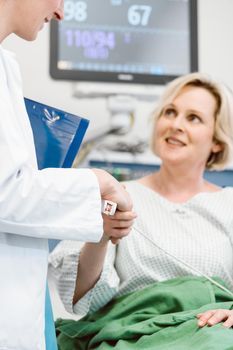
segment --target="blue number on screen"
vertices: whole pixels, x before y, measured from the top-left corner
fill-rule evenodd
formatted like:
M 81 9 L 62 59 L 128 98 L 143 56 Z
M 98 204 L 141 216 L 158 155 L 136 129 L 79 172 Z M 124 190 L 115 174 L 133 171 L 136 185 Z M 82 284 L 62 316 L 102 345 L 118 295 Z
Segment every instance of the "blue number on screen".
M 65 33 L 66 38 L 66 42 L 67 46 L 72 47 L 73 45 L 73 31 L 71 30 L 66 30 Z
M 109 55 L 109 51 L 108 49 L 104 47 L 100 48 L 96 47 L 85 47 L 83 53 L 86 58 L 93 59 L 97 59 L 104 60 L 108 59 Z
M 95 44 L 95 46 L 99 48 L 107 46 L 109 49 L 113 49 L 115 46 L 115 37 L 113 32 L 95 31 L 93 33 L 93 37 Z
M 115 47 L 115 33 L 113 32 L 109 32 L 105 34 L 107 35 L 107 40 L 106 44 L 109 48 L 110 49 L 114 49 Z
M 90 31 L 84 30 L 84 31 L 68 29 L 66 31 L 65 29 L 66 42 L 67 46 L 72 47 L 72 46 L 79 47 L 87 48 L 88 47 L 100 49 L 98 48 L 106 48 L 106 50 L 115 48 L 115 35 L 113 32 L 95 31 Z

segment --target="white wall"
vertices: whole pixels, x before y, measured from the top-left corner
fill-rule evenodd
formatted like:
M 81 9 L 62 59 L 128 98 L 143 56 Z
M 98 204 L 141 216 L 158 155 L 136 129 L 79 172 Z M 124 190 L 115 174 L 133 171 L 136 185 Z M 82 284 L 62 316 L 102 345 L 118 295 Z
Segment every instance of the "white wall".
M 200 70 L 214 75 L 218 78 L 224 81 L 233 90 L 233 74 L 232 70 L 233 54 L 233 47 L 232 43 L 233 35 L 233 23 L 232 19 L 233 9 L 233 0 L 198 0 L 199 9 L 198 13 L 199 35 L 199 52 Z
M 5 41 L 3 46 L 11 50 L 16 52 L 18 59 L 20 63 L 23 76 L 25 96 L 57 107 L 75 113 L 79 114 L 91 120 L 91 126 L 88 133 L 93 133 L 94 130 L 103 126 L 109 123 L 109 114 L 106 107 L 106 101 L 102 99 L 83 100 L 72 97 L 72 90 L 71 83 L 60 81 L 53 81 L 49 76 L 49 69 L 48 65 L 49 53 L 48 49 L 49 43 L 49 31 L 47 26 L 39 35 L 37 41 L 32 43 L 24 42 L 13 35 Z M 233 60 L 233 23 L 232 19 L 233 9 L 233 0 L 199 0 L 198 7 L 199 41 L 199 66 L 201 71 L 209 73 L 221 79 L 233 89 L 233 74 L 232 70 Z M 137 108 L 137 114 L 141 115 L 148 112 L 153 108 L 153 104 L 138 103 Z

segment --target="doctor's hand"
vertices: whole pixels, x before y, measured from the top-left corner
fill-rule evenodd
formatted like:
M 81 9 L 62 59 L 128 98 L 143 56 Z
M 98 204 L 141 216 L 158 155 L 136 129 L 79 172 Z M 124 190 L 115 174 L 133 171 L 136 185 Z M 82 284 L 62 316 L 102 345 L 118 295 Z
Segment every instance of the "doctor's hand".
M 110 240 L 114 244 L 115 244 L 119 243 L 120 239 L 128 235 L 130 232 L 132 228 L 134 221 L 134 220 L 137 216 L 136 213 L 132 212 L 133 211 L 126 212 L 122 212 L 117 210 L 115 214 L 112 216 L 110 216 L 103 214 L 104 226 L 104 232 L 103 239 Z
M 231 328 L 233 325 L 233 310 L 219 309 L 215 310 L 209 310 L 196 316 L 198 319 L 198 325 L 199 327 L 210 326 L 216 325 L 216 324 L 224 321 L 224 323 L 222 325 L 227 328 Z
M 101 169 L 92 169 L 92 170 L 95 174 L 98 180 L 100 189 L 101 197 L 102 199 L 109 200 L 116 203 L 117 205 L 117 209 L 122 212 L 127 212 L 132 210 L 132 201 L 128 193 L 125 189 L 123 185 L 120 183 L 112 176 L 107 172 Z

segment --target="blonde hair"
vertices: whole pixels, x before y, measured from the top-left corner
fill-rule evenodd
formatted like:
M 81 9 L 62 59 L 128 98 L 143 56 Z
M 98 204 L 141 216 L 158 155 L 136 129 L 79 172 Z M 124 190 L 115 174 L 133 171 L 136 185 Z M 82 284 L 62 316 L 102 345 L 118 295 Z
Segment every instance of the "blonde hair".
M 223 84 L 215 81 L 210 76 L 198 72 L 192 73 L 177 78 L 168 84 L 158 104 L 154 113 L 154 123 L 153 132 L 155 129 L 158 118 L 161 116 L 165 105 L 169 104 L 176 98 L 183 88 L 187 86 L 202 87 L 209 91 L 214 97 L 216 101 L 215 124 L 214 136 L 213 137 L 216 142 L 221 145 L 222 149 L 216 153 L 211 153 L 206 163 L 206 169 L 213 170 L 221 170 L 233 159 L 233 96 L 232 91 Z M 155 148 L 155 141 L 152 136 L 151 145 L 153 153 L 156 153 Z

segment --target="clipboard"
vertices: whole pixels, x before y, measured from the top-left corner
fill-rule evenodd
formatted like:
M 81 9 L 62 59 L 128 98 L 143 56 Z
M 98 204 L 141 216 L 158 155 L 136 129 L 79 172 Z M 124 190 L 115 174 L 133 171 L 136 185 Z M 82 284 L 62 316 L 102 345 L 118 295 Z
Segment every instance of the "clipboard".
M 37 159 L 38 167 L 40 169 L 51 167 L 60 168 L 70 168 L 77 154 L 89 124 L 89 120 L 73 114 L 68 113 L 56 108 L 25 98 L 25 105 L 30 121 L 33 133 Z M 46 283 L 45 317 L 45 332 L 46 350 L 57 350 L 56 337 L 51 302 L 48 287 Z
M 37 158 L 38 168 L 41 169 L 50 167 L 63 168 L 70 168 L 79 150 L 89 124 L 89 120 L 73 114 L 64 111 L 27 98 L 25 98 L 25 104 L 33 132 Z

